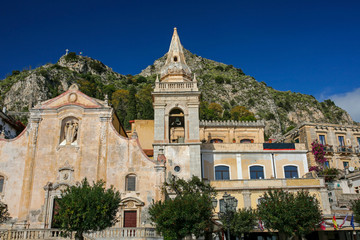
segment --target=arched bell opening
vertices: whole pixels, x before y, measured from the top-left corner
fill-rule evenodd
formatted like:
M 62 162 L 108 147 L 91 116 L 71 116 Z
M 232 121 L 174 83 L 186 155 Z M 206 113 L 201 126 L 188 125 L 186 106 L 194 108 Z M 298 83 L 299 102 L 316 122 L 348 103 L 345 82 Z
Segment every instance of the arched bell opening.
M 169 142 L 172 143 L 184 143 L 185 137 L 185 127 L 184 112 L 180 109 L 174 109 L 170 111 L 169 116 Z

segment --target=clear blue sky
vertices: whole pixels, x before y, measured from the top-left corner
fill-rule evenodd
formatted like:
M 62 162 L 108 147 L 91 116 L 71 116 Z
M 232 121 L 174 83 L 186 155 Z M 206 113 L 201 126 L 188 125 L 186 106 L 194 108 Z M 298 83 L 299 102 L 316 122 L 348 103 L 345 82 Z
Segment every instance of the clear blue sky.
M 355 105 L 350 107 L 360 109 L 358 105 L 360 90 L 360 1 L 337 1 L 294 0 L 272 1 L 267 0 L 207 1 L 87 1 L 68 0 L 58 1 L 14 1 L 2 1 L 0 12 L 0 78 L 3 78 L 13 70 L 21 70 L 30 66 L 34 68 L 49 62 L 55 63 L 68 47 L 69 51 L 82 52 L 86 55 L 101 61 L 121 74 L 136 74 L 167 52 L 173 29 L 177 27 L 183 46 L 193 52 L 203 57 L 240 67 L 247 74 L 279 90 L 289 90 L 313 95 L 320 100 L 327 98 L 341 99 L 345 104 L 358 98 Z

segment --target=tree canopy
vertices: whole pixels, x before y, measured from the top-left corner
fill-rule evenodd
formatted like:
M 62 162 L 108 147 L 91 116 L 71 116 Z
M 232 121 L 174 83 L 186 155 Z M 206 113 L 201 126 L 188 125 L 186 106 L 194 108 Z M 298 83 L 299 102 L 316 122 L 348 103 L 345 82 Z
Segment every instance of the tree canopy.
M 192 234 L 198 237 L 205 234 L 205 232 L 210 231 L 212 224 L 211 220 L 213 207 L 212 208 L 211 198 L 215 196 L 215 190 L 209 185 L 204 183 L 197 177 L 193 176 L 190 180 L 187 181 L 183 179 L 173 178 L 168 182 L 164 183 L 163 189 L 167 197 L 164 201 L 159 201 L 151 205 L 149 212 L 151 221 L 155 223 L 157 231 L 161 233 L 165 239 L 180 239 Z M 174 195 L 173 199 L 168 196 Z
M 66 233 L 75 232 L 77 238 L 82 239 L 82 234 L 91 231 L 100 231 L 112 226 L 117 222 L 116 215 L 117 214 L 120 202 L 120 193 L 113 188 L 105 189 L 105 184 L 103 181 L 99 181 L 90 185 L 86 178 L 85 178 L 79 186 L 72 186 L 63 191 L 60 198 L 57 199 L 58 205 L 58 214 L 55 215 L 55 222 L 59 225 L 60 229 L 65 230 Z
M 269 190 L 264 195 L 258 206 L 258 215 L 263 222 L 265 227 L 270 230 L 277 230 L 281 235 L 290 236 L 303 236 L 315 230 L 318 226 L 322 218 L 321 211 L 318 200 L 313 196 L 312 196 L 306 191 L 300 191 L 297 193 L 288 192 L 283 190 Z
M 225 212 L 225 214 L 221 215 L 220 219 L 222 222 L 225 229 L 230 229 L 231 234 L 239 237 L 242 234 L 251 232 L 257 224 L 257 218 L 256 211 L 250 208 L 244 208 L 242 209 L 237 209 L 239 210 L 235 212 L 229 211 L 230 212 Z
M 356 222 L 359 223 L 360 223 L 360 199 L 356 199 L 358 200 L 351 201 L 351 209 L 353 212 L 355 219 Z
M 256 119 L 253 113 L 246 108 L 247 107 L 241 106 L 234 106 L 231 110 L 230 115 L 231 113 L 231 118 L 232 120 L 243 121 L 256 121 Z

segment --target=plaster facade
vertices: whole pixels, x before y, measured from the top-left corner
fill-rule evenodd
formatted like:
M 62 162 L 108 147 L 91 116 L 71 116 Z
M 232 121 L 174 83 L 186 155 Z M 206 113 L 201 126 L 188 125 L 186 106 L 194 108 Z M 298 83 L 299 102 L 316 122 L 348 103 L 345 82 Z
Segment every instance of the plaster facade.
M 112 108 L 108 106 L 107 102 L 91 98 L 80 92 L 75 84 L 69 90 L 56 98 L 43 102 L 30 111 L 30 119 L 29 124 L 25 131 L 15 139 L 9 140 L 0 139 L 0 164 L 1 174 L 6 177 L 1 197 L 3 201 L 7 203 L 13 220 L 20 222 L 25 222 L 33 227 L 51 228 L 54 198 L 60 195 L 61 189 L 75 184 L 86 177 L 90 182 L 102 179 L 106 182 L 107 187 L 113 186 L 120 191 L 122 200 L 119 226 L 123 225 L 123 212 L 127 210 L 136 210 L 138 227 L 147 225 L 147 209 L 152 201 L 160 200 L 162 197 L 160 188 L 164 180 L 165 174 L 165 168 L 164 163 L 151 160 L 143 152 L 136 136 L 127 139 L 122 128 L 115 129 L 117 120 Z M 126 178 L 129 174 L 135 176 L 136 181 L 134 190 L 127 189 Z
M 303 123 L 285 135 L 282 141 L 285 142 L 295 142 L 304 143 L 308 151 L 307 158 L 308 156 L 309 166 L 314 166 L 316 165 L 314 157 L 311 151 L 312 148 L 311 143 L 317 140 L 324 145 L 327 159 L 328 159 L 327 166 L 342 169 L 352 167 L 358 169 L 360 168 L 360 127 L 357 125 L 346 125 L 346 126 L 337 124 L 317 123 Z

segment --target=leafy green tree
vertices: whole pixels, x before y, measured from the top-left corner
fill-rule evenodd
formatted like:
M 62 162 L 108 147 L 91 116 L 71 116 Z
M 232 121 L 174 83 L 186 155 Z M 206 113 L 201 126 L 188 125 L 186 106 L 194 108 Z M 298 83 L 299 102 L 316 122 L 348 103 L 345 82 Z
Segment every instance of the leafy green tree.
M 120 193 L 113 188 L 105 189 L 105 184 L 103 181 L 99 181 L 90 186 L 86 178 L 77 186 L 72 186 L 63 191 L 60 198 L 57 199 L 58 205 L 58 214 L 55 215 L 55 221 L 60 227 L 60 229 L 65 230 L 66 233 L 76 232 L 75 237 L 78 239 L 83 239 L 83 233 L 86 233 L 90 231 L 100 231 L 112 226 L 117 222 L 116 215 L 118 211 L 120 202 Z
M 358 223 L 360 223 L 360 197 L 359 199 L 352 201 L 351 202 L 351 210 L 352 210 L 354 214 L 355 220 Z
M 168 182 L 164 183 L 163 189 L 166 196 L 174 194 L 174 198 L 167 197 L 164 201 L 159 201 L 151 205 L 149 209 L 150 219 L 156 226 L 156 230 L 162 234 L 165 240 L 170 239 L 181 239 L 189 235 L 193 234 L 198 237 L 211 231 L 212 225 L 211 221 L 213 208 L 212 206 L 211 199 L 216 194 L 213 188 L 209 185 L 204 183 L 198 177 L 194 176 L 188 181 L 181 179 L 173 178 Z
M 140 115 L 139 118 L 142 119 L 153 119 L 154 117 L 154 112 L 152 104 L 152 97 L 151 93 L 153 89 L 151 84 L 147 84 L 137 92 L 136 96 L 136 100 L 138 104 L 137 108 Z
M 223 120 L 230 120 L 231 119 L 231 115 L 229 111 L 228 110 L 224 110 L 223 116 Z
M 310 195 L 308 191 L 300 191 L 296 194 L 282 190 L 269 190 L 264 195 L 258 207 L 258 215 L 263 222 L 265 227 L 270 230 L 275 230 L 279 231 L 280 237 L 284 239 L 288 237 L 296 236 L 301 237 L 315 230 L 322 218 L 320 206 L 318 201 L 315 197 Z
M 0 201 L 0 224 L 4 222 L 5 222 L 10 219 L 10 213 L 9 215 L 7 204 L 4 203 Z
M 242 209 L 238 209 L 238 211 L 237 212 L 233 212 L 233 214 L 230 214 L 231 218 L 230 221 L 222 221 L 224 225 L 225 228 L 229 228 L 232 235 L 238 236 L 239 237 L 243 234 L 245 234 L 251 232 L 257 224 L 257 218 L 256 211 L 250 208 L 244 208 Z
M 234 106 L 231 110 L 230 115 L 231 113 L 231 118 L 232 120 L 241 121 L 256 121 L 256 119 L 253 113 L 243 106 Z
M 208 108 L 209 112 L 209 113 L 211 120 L 220 120 L 222 116 L 223 109 L 221 105 L 217 103 L 210 103 Z
M 127 110 L 127 114 L 125 118 L 124 127 L 127 129 L 131 128 L 130 127 L 129 121 L 131 120 L 135 120 L 137 117 L 137 105 L 136 92 L 136 88 L 133 86 L 131 86 L 129 90 L 128 106 Z
M 68 62 L 74 61 L 77 60 L 77 56 L 75 52 L 70 52 L 65 56 L 65 60 Z
M 125 120 L 127 112 L 127 107 L 129 95 L 129 91 L 124 89 L 119 89 L 112 93 L 111 102 L 111 103 L 115 109 L 116 112 L 119 117 L 121 123 L 124 125 Z

